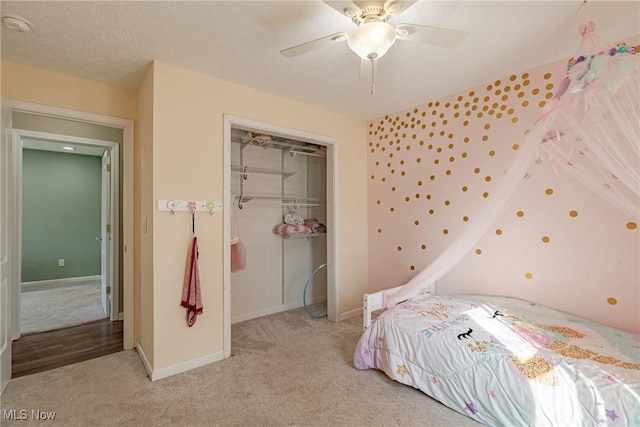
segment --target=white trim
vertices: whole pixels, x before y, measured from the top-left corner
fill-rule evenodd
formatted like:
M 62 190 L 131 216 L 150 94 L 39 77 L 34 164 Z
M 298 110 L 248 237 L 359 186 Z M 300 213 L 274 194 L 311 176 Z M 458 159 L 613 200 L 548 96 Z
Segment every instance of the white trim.
M 339 321 L 340 300 L 339 284 L 337 279 L 339 268 L 337 243 L 339 234 L 337 203 L 338 187 L 338 154 L 337 146 L 338 142 L 336 138 L 258 121 L 231 115 L 224 114 L 223 135 L 224 147 L 223 151 L 224 177 L 224 208 L 223 223 L 224 227 L 223 250 L 223 266 L 224 270 L 223 279 L 223 347 L 224 357 L 229 357 L 231 353 L 231 284 L 230 249 L 231 169 L 231 128 L 258 131 L 293 139 L 307 141 L 327 146 L 327 224 L 331 231 L 327 237 L 327 318 L 331 321 Z
M 134 345 L 134 286 L 133 269 L 134 227 L 134 166 L 135 162 L 134 155 L 134 121 L 132 120 L 68 109 L 3 98 L 2 103 L 3 107 L 9 108 L 13 111 L 17 111 L 91 123 L 123 129 L 122 154 L 122 175 L 123 180 L 122 191 L 122 234 L 123 240 L 119 245 L 123 252 L 123 262 L 122 269 L 124 294 L 123 299 L 124 316 L 123 339 L 124 349 L 132 349 Z M 19 279 L 14 283 L 20 283 Z
M 68 278 L 50 279 L 37 281 L 23 282 L 21 284 L 22 287 L 31 285 L 40 284 L 47 284 L 68 283 L 93 280 L 100 280 L 100 275 L 94 275 L 92 276 L 72 277 Z
M 125 313 L 121 312 L 118 315 L 118 319 L 116 320 L 120 321 L 123 321 L 124 319 L 124 314 Z
M 138 340 L 135 343 L 135 347 L 148 375 L 150 379 L 151 378 L 153 371 L 151 365 L 141 344 Z
M 23 292 L 31 289 L 32 288 L 53 288 L 77 284 L 81 282 L 91 281 L 96 280 L 100 280 L 100 275 L 96 276 L 88 276 L 65 278 L 42 280 L 38 281 L 22 282 L 20 287 Z
M 268 309 L 246 314 L 238 316 L 232 317 L 231 322 L 233 324 L 257 318 L 290 310 L 302 307 L 305 305 L 301 302 L 295 302 Z M 311 299 L 307 302 L 307 306 L 327 301 L 326 296 L 322 296 Z M 356 309 L 357 314 L 360 314 L 360 310 Z
M 151 381 L 155 381 L 188 371 L 200 367 L 225 359 L 224 358 L 223 352 L 217 352 L 198 358 L 183 362 L 158 370 L 153 370 L 144 350 L 140 342 L 136 341 L 136 348 L 149 377 Z

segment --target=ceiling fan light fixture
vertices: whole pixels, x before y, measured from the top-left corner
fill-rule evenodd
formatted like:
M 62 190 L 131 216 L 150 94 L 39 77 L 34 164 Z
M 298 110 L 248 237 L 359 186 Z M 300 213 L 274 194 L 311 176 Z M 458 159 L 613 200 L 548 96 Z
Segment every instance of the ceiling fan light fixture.
M 394 27 L 388 23 L 376 21 L 378 22 L 368 22 L 364 23 L 351 32 L 348 39 L 348 45 L 357 55 L 364 59 L 370 60 L 374 60 L 383 56 L 394 43 L 396 39 L 396 32 Z

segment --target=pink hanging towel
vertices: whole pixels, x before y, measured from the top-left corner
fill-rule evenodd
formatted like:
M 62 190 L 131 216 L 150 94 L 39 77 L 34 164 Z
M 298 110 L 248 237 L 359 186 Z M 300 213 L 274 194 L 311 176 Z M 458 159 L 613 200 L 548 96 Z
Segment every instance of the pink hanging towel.
M 197 237 L 194 236 L 188 253 L 184 280 L 181 306 L 187 309 L 186 319 L 189 327 L 195 324 L 197 316 L 203 312 L 203 308 L 202 304 L 199 273 L 197 261 L 198 257 Z

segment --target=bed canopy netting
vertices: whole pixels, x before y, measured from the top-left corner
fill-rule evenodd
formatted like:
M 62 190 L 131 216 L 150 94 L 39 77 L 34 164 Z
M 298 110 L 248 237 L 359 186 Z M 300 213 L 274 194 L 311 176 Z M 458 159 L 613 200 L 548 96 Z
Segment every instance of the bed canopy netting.
M 637 223 L 640 218 L 640 70 L 639 46 L 628 46 L 623 43 L 613 46 L 596 35 L 594 22 L 590 22 L 578 28 L 582 39 L 576 55 L 568 60 L 566 70 L 556 81 L 554 97 L 544 106 L 541 116 L 531 129 L 517 153 L 506 169 L 494 193 L 493 203 L 484 207 L 469 230 L 458 238 L 427 267 L 402 286 L 383 292 L 383 306 L 390 308 L 403 301 L 426 291 L 434 283 L 449 272 L 477 243 L 494 221 L 518 186 L 528 175 L 528 168 L 538 159 L 551 162 L 556 173 L 571 175 L 593 190 L 613 206 Z

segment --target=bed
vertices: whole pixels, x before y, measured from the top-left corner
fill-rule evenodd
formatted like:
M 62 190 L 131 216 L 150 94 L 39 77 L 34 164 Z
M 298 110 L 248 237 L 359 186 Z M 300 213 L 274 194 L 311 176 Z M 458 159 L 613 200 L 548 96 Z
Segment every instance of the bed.
M 456 411 L 487 425 L 558 426 L 589 426 L 593 425 L 640 426 L 640 336 L 611 328 L 550 308 L 514 298 L 462 295 L 448 296 L 424 293 L 381 313 L 371 324 L 367 325 L 372 310 L 381 306 L 380 294 L 365 296 L 365 330 L 357 345 L 354 356 L 354 366 L 359 369 L 379 369 L 394 380 L 418 389 Z

